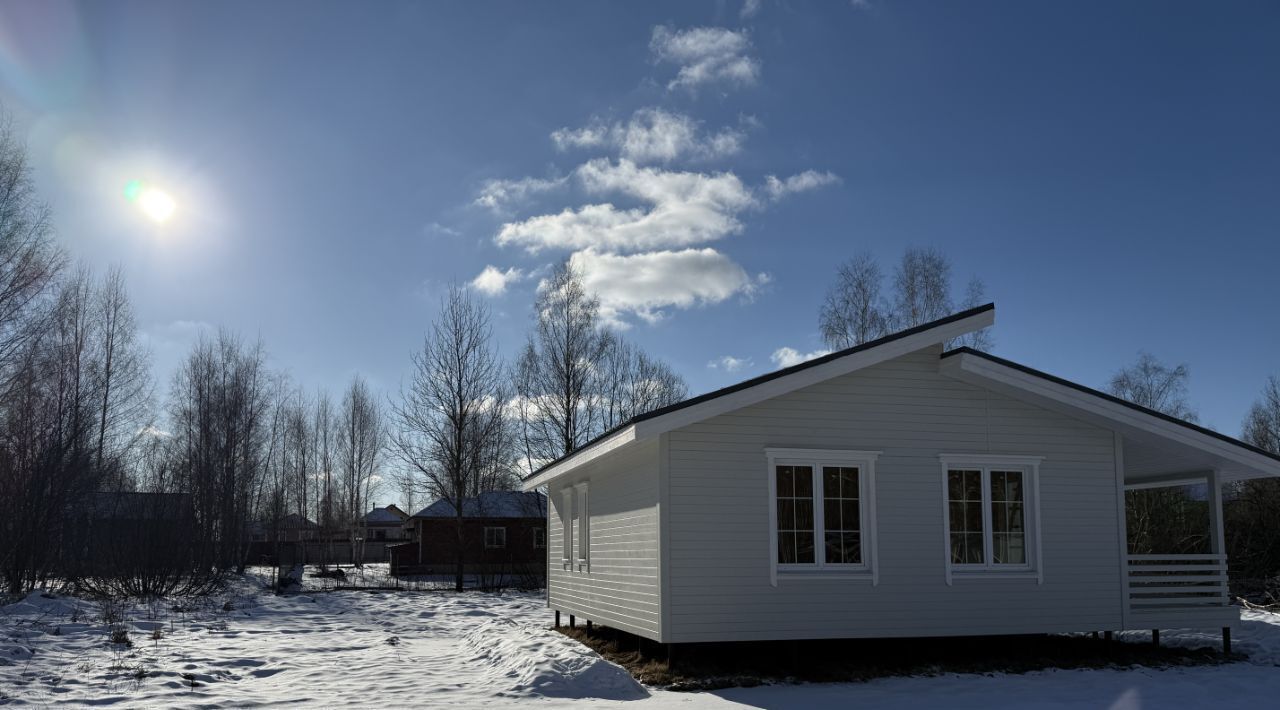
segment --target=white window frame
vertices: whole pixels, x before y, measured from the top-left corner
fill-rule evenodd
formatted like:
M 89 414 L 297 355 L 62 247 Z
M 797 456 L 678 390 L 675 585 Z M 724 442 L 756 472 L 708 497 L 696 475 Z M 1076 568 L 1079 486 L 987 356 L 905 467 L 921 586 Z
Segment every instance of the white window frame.
M 945 576 L 946 583 L 951 586 L 956 579 L 1035 579 L 1038 584 L 1043 584 L 1043 563 L 1041 537 L 1039 467 L 1044 458 L 1039 456 L 976 454 L 940 454 Z M 1023 564 L 998 564 L 993 561 L 992 542 L 990 475 L 992 470 L 1021 471 L 1024 476 L 1024 526 L 1026 533 L 1027 562 Z M 959 564 L 951 562 L 950 517 L 948 475 L 951 470 L 980 470 L 982 474 L 982 494 L 984 562 L 979 564 Z
M 533 549 L 546 549 L 547 545 L 547 530 L 543 527 L 535 527 L 533 530 Z
M 574 485 L 575 499 L 574 514 L 575 514 L 577 538 L 577 571 L 589 571 L 590 561 L 590 524 L 588 500 L 588 483 L 584 481 Z
M 573 523 L 574 519 L 573 514 L 574 488 L 566 486 L 561 492 L 560 517 L 562 541 L 562 564 L 564 569 L 568 570 L 572 568 L 573 552 L 573 538 L 575 531 Z
M 878 585 L 878 556 L 875 483 L 875 465 L 881 451 L 785 448 L 770 447 L 765 449 L 767 461 L 766 473 L 768 492 L 769 555 L 771 584 L 776 587 L 779 580 L 826 579 L 870 580 L 873 586 Z M 809 466 L 813 474 L 815 554 L 815 563 L 782 564 L 778 562 L 777 502 L 776 467 L 787 465 Z M 859 474 L 860 535 L 862 562 L 858 564 L 825 563 L 824 511 L 821 479 L 823 466 L 858 467 Z
M 485 549 L 505 549 L 507 540 L 506 532 L 506 528 L 501 526 L 486 526 L 484 529 L 484 545 Z M 499 541 L 495 538 L 501 537 L 500 544 L 490 544 L 490 534 L 494 533 L 495 543 Z

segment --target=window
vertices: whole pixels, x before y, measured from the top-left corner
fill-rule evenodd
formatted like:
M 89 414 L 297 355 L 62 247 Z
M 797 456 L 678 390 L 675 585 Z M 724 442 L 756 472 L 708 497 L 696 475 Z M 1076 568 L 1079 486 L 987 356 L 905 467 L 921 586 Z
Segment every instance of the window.
M 874 531 L 874 464 L 879 452 L 771 448 L 766 450 L 769 466 L 772 578 L 776 585 L 778 576 L 843 573 L 877 582 L 873 539 Z
M 546 536 L 546 529 L 539 527 L 533 529 L 533 547 L 536 549 L 544 549 L 547 547 Z
M 947 540 L 947 579 L 949 584 L 953 574 L 1004 572 L 1022 576 L 1042 577 L 1036 563 L 1039 549 L 1039 535 L 1035 520 L 1038 507 L 1037 481 L 1040 458 L 1000 456 L 974 458 L 960 455 L 944 455 L 943 462 L 945 501 L 944 515 Z
M 572 557 L 574 533 L 575 528 L 572 514 L 573 496 L 574 492 L 572 488 L 566 488 L 562 492 L 560 512 L 562 547 L 562 562 L 566 569 L 572 564 Z
M 577 540 L 577 558 L 579 569 L 584 570 L 589 566 L 589 519 L 587 489 L 587 483 L 583 482 L 575 485 L 576 498 L 574 508 L 575 529 Z
M 500 549 L 506 547 L 506 527 L 485 527 L 484 532 L 484 543 L 486 549 Z

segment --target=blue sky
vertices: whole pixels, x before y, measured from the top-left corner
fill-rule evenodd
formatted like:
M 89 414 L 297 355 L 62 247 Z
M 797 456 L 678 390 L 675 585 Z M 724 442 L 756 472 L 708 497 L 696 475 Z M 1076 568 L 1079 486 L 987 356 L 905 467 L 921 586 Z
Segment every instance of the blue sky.
M 357 371 L 385 391 L 395 391 L 448 282 L 471 283 L 489 301 L 503 354 L 512 355 L 528 331 L 533 290 L 548 264 L 573 254 L 629 337 L 673 363 L 696 393 L 772 369 L 776 350 L 818 351 L 817 308 L 839 261 L 867 249 L 889 265 L 907 245 L 934 246 L 951 256 L 958 286 L 977 274 L 997 304 L 996 354 L 1096 387 L 1143 349 L 1192 370 L 1191 397 L 1206 424 L 1233 434 L 1267 375 L 1280 374 L 1280 293 L 1275 286 L 1280 218 L 1280 7 L 1272 3 L 825 2 L 517 3 L 20 3 L 0 2 L 0 100 L 26 135 L 40 191 L 53 206 L 60 239 L 86 263 L 124 265 L 163 385 L 198 330 L 220 324 L 265 341 L 274 362 L 304 385 L 337 391 Z M 179 205 L 164 225 L 150 223 L 121 196 L 131 178 L 163 186 Z M 707 366 L 726 355 L 743 361 L 734 372 Z

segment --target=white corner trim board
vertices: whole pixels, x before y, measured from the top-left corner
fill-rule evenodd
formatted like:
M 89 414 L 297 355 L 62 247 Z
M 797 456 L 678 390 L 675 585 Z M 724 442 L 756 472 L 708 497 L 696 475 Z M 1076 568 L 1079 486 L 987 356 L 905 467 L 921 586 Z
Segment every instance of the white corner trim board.
M 768 507 L 770 583 L 776 587 L 780 581 L 831 580 L 835 579 L 870 581 L 873 587 L 879 583 L 875 485 L 875 467 L 880 451 L 766 447 L 766 475 L 768 491 L 767 502 Z M 858 470 L 858 501 L 859 521 L 858 536 L 860 561 L 856 563 L 831 562 L 826 559 L 823 505 L 825 498 L 823 487 L 824 466 L 854 468 Z M 777 471 L 778 466 L 796 466 L 809 468 L 812 527 L 805 530 L 813 536 L 812 562 L 782 563 L 779 559 L 778 494 Z

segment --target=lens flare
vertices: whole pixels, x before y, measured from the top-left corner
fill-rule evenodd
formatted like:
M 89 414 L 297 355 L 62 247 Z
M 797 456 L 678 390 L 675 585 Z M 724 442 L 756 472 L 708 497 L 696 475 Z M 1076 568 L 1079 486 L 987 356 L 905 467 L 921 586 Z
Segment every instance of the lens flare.
M 162 190 L 148 185 L 137 179 L 128 182 L 125 187 L 124 194 L 127 200 L 138 205 L 144 214 L 157 223 L 162 223 L 168 220 L 176 210 L 176 203 L 171 196 Z

